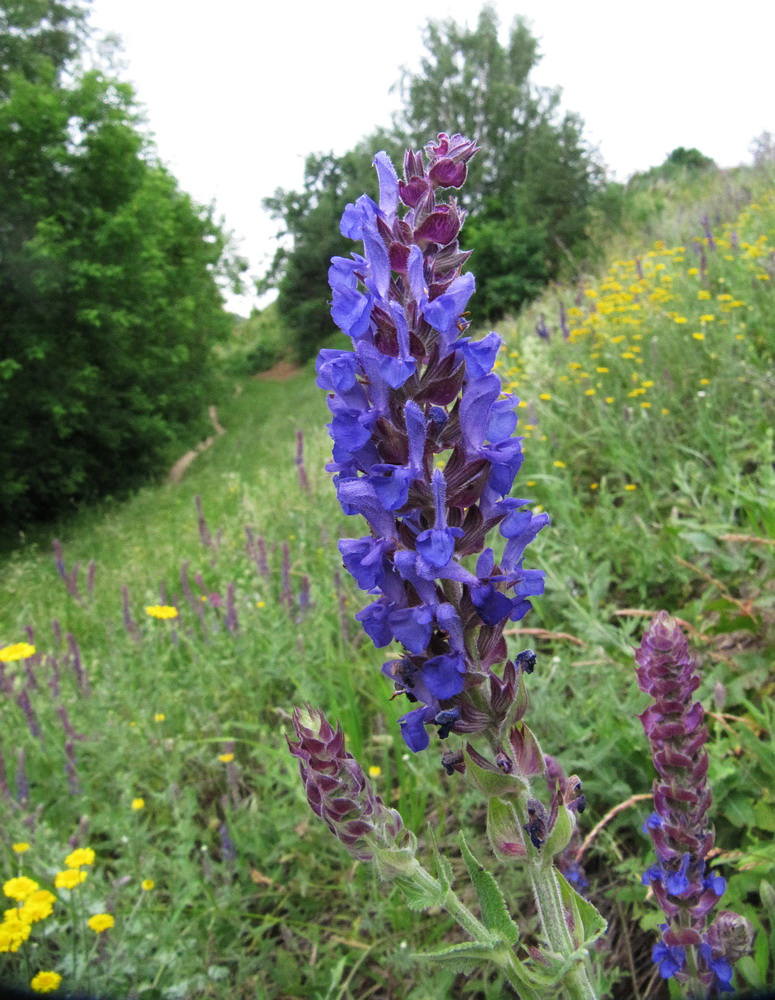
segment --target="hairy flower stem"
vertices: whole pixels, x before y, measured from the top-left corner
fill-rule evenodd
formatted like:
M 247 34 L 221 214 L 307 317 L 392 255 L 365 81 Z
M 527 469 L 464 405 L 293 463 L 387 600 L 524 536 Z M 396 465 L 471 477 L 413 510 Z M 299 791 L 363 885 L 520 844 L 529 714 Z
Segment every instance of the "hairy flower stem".
M 576 948 L 566 922 L 559 881 L 553 864 L 538 856 L 534 850 L 528 849 L 527 869 L 543 932 L 551 952 L 565 960 L 570 967 L 559 982 L 569 1000 L 596 1000 L 596 994 L 589 978 L 585 954 Z

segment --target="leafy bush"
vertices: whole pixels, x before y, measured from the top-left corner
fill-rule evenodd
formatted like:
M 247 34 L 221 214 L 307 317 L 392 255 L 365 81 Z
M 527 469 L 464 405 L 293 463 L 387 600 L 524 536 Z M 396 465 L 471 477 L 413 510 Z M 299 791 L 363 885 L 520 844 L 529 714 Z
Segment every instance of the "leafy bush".
M 6 522 L 20 524 L 55 513 L 73 502 L 127 489 L 155 469 L 162 449 L 205 409 L 211 344 L 229 331 L 216 276 L 228 241 L 210 216 L 179 190 L 173 177 L 157 163 L 139 130 L 132 89 L 93 70 L 73 79 L 42 55 L 30 71 L 3 74 L 6 97 L 0 109 L 0 313 L 4 332 L 0 361 L 0 461 L 5 472 L 0 487 L 0 514 Z

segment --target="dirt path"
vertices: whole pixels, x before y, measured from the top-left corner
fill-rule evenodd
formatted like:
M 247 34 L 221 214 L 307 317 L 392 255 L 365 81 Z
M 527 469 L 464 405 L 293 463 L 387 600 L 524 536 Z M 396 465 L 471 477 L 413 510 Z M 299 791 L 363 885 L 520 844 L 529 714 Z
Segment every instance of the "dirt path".
M 218 420 L 216 407 L 212 404 L 208 411 L 209 417 L 215 433 L 198 444 L 195 449 L 190 450 L 175 462 L 168 475 L 167 482 L 173 484 L 179 483 L 188 468 L 197 456 L 212 446 L 217 436 L 224 434 L 225 430 Z
M 284 381 L 293 377 L 301 370 L 300 366 L 287 360 L 279 360 L 273 367 L 266 371 L 256 374 L 253 378 L 257 380 L 265 380 Z

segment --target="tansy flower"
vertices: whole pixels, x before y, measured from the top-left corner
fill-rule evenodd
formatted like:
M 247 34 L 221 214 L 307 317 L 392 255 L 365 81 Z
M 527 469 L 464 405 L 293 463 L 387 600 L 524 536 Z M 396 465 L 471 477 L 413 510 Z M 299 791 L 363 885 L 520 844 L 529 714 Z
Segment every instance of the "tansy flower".
M 19 910 L 19 915 L 20 919 L 27 923 L 34 923 L 45 919 L 50 916 L 53 911 L 53 906 L 56 901 L 56 896 L 52 893 L 43 889 L 39 889 L 31 894 L 25 901 L 23 905 Z
M 55 888 L 74 889 L 87 879 L 87 872 L 79 869 L 69 869 L 57 873 L 55 877 Z
M 12 845 L 12 850 L 17 854 L 22 854 L 30 849 L 30 844 L 26 842 L 19 842 Z
M 154 606 L 146 606 L 145 611 L 150 616 L 159 619 L 173 619 L 178 617 L 178 611 L 176 607 L 161 605 Z
M 16 952 L 31 934 L 31 925 L 20 918 L 19 912 L 15 907 L 5 911 L 4 920 L 0 925 L 0 953 L 7 952 Z
M 4 647 L 0 651 L 0 662 L 10 662 L 28 658 L 35 654 L 36 648 L 30 644 L 25 642 L 21 642 Z
M 75 850 L 65 858 L 65 864 L 70 868 L 79 868 L 85 865 L 93 865 L 95 858 L 95 853 L 93 849 L 89 848 L 80 848 Z
M 7 881 L 3 886 L 3 891 L 6 896 L 18 902 L 23 902 L 34 892 L 39 889 L 39 884 L 33 880 L 25 876 L 18 876 Z
M 132 800 L 131 805 L 132 810 L 139 811 L 145 808 L 145 803 L 144 798 L 138 797 Z
M 62 980 L 61 975 L 53 971 L 41 971 L 35 975 L 31 981 L 30 986 L 35 992 L 44 993 L 51 992 L 57 990 Z
M 102 913 L 104 914 L 97 914 L 89 918 L 87 922 L 88 926 L 97 934 L 104 932 L 104 931 L 113 927 L 115 922 L 112 915 Z
M 145 891 L 150 891 L 154 889 L 155 885 L 154 880 L 150 879 L 144 879 L 141 883 L 141 888 Z

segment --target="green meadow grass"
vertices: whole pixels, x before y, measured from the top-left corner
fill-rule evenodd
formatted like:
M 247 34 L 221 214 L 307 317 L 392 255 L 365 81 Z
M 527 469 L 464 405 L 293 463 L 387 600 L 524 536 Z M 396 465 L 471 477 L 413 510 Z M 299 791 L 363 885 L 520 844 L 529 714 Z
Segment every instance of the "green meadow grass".
M 398 895 L 349 858 L 308 809 L 284 736 L 292 707 L 310 701 L 341 720 L 349 746 L 424 844 L 429 828 L 458 865 L 454 831 L 462 824 L 480 856 L 487 856 L 481 802 L 438 768 L 438 753 L 410 755 L 396 730 L 403 709 L 378 671 L 385 656 L 367 641 L 353 617 L 365 600 L 342 570 L 336 540 L 365 530 L 340 512 L 324 467 L 329 455 L 325 402 L 309 367 L 284 381 L 225 378 L 218 413 L 226 432 L 196 458 L 181 482 L 144 489 L 128 501 L 103 504 L 28 537 L 3 556 L 0 647 L 31 641 L 36 657 L 2 665 L 0 875 L 28 875 L 59 896 L 53 912 L 15 953 L 0 954 L 0 976 L 27 982 L 39 970 L 57 970 L 66 988 L 142 998 L 374 998 L 501 997 L 498 978 L 467 979 L 421 967 L 410 956 L 456 934 L 444 913 L 411 914 Z M 772 980 L 775 762 L 772 755 L 775 545 L 774 409 L 775 200 L 761 180 L 753 204 L 739 185 L 726 201 L 725 221 L 693 231 L 612 256 L 605 270 L 574 287 L 559 287 L 500 332 L 506 341 L 499 368 L 507 388 L 518 394 L 526 459 L 516 489 L 553 516 L 527 557 L 547 574 L 547 593 L 509 638 L 512 653 L 531 644 L 541 656 L 530 682 L 532 724 L 547 751 L 583 780 L 588 803 L 582 836 L 610 814 L 583 856 L 592 897 L 612 926 L 595 961 L 603 995 L 650 998 L 668 995 L 651 971 L 650 950 L 659 916 L 639 881 L 650 855 L 642 826 L 653 774 L 638 716 L 647 703 L 635 684 L 632 656 L 648 615 L 663 606 L 687 622 L 703 664 L 720 869 L 730 882 L 723 906 L 744 912 L 757 926 L 756 951 L 737 966 L 740 988 Z M 85 882 L 73 890 L 53 888 L 72 846 L 92 846 L 97 856 Z M 498 873 L 529 941 L 534 919 L 518 869 Z M 61 541 L 66 573 L 80 563 L 77 596 L 58 575 L 52 538 Z M 98 936 L 86 924 L 89 915 L 113 913 L 116 926 Z M 144 608 L 172 603 L 180 609 L 176 619 L 154 619 Z M 295 463 L 298 430 L 304 431 L 305 488 Z M 548 343 L 534 334 L 541 312 L 551 332 Z M 664 222 L 671 237 L 691 213 Z M 560 302 L 569 336 L 560 331 Z

